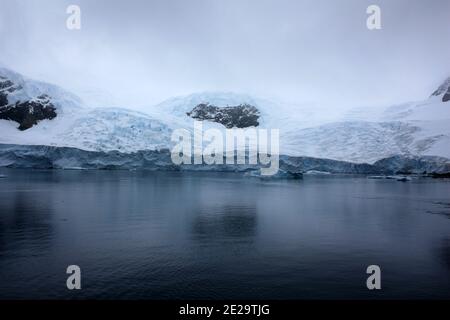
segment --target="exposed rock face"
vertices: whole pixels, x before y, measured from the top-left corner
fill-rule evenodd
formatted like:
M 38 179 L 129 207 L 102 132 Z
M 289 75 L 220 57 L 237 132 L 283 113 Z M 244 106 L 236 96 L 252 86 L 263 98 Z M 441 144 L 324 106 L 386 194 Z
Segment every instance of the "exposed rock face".
M 23 88 L 19 85 L 14 84 L 14 83 L 5 77 L 1 76 L 0 77 L 0 107 L 4 106 L 8 104 L 8 98 L 7 100 L 8 94 L 9 94 L 22 89 Z
M 55 118 L 57 115 L 55 106 L 50 102 L 50 97 L 44 94 L 30 100 L 22 102 L 21 100 L 9 105 L 8 96 L 9 94 L 21 89 L 21 87 L 4 77 L 0 77 L 0 119 L 11 120 L 19 123 L 18 130 L 25 130 L 30 128 L 41 120 Z
M 445 102 L 449 101 L 450 99 L 450 77 L 444 81 L 444 83 L 434 92 L 433 92 L 432 96 L 441 96 L 442 94 L 442 101 Z
M 8 104 L 7 95 L 2 93 L 0 93 L 0 108 L 7 105 Z
M 8 104 L 8 100 L 7 98 L 9 93 L 13 92 L 19 89 L 20 89 L 20 87 L 13 85 L 15 84 L 6 78 L 1 76 L 0 77 L 0 108 L 7 105 Z
M 243 104 L 236 106 L 218 107 L 207 103 L 203 103 L 196 106 L 192 111 L 187 113 L 187 115 L 195 119 L 213 121 L 221 124 L 228 128 L 238 127 L 239 128 L 243 128 L 260 125 L 258 121 L 260 114 L 259 110 L 255 107 L 248 104 Z
M 450 99 L 450 88 L 449 88 L 442 98 L 442 101 L 445 102 L 449 101 Z
M 3 107 L 0 110 L 0 119 L 13 120 L 20 124 L 18 128 L 20 130 L 24 130 L 28 129 L 37 124 L 40 120 L 49 119 L 51 120 L 57 116 L 55 107 L 51 104 L 49 98 L 45 95 L 41 95 L 35 99 L 23 103 L 17 102 L 16 104 Z

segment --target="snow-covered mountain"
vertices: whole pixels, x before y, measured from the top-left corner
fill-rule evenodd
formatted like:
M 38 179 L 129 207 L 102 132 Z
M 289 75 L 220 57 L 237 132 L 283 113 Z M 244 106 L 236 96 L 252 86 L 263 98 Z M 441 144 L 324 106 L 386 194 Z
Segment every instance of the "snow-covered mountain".
M 330 117 L 319 108 L 305 105 L 295 105 L 230 93 L 202 93 L 170 99 L 156 106 L 154 110 L 163 116 L 169 116 L 180 124 L 188 127 L 193 121 L 187 114 L 200 104 L 207 103 L 223 107 L 238 105 L 242 103 L 254 106 L 260 111 L 261 115 L 259 119 L 260 127 L 269 129 L 275 128 L 280 130 L 280 152 L 287 155 L 326 158 L 347 161 L 373 163 L 378 160 L 396 155 L 420 156 L 425 155 L 441 156 L 450 158 L 450 103 L 442 99 L 448 89 L 450 82 L 446 81 L 436 92 L 440 92 L 423 101 L 404 104 L 387 108 L 358 109 L 338 117 Z M 212 122 L 207 122 L 207 127 L 225 128 Z
M 0 89 L 6 89 L 8 103 L 11 105 L 20 102 L 28 101 L 45 94 L 52 97 L 52 102 L 56 107 L 62 111 L 68 111 L 74 109 L 82 108 L 82 101 L 75 95 L 55 85 L 30 79 L 4 67 L 0 67 L 0 79 L 2 83 L 8 81 L 12 83 L 12 86 L 0 87 Z
M 0 143 L 27 145 L 43 145 L 73 147 L 94 151 L 105 151 L 116 150 L 124 152 L 131 152 L 136 150 L 155 149 L 167 147 L 170 139 L 170 128 L 164 123 L 146 114 L 130 110 L 117 108 L 90 108 L 84 104 L 80 98 L 56 86 L 42 82 L 29 79 L 7 69 L 0 68 L 0 80 L 8 84 L 4 92 L 7 102 L 5 106 L 0 108 L 0 118 L 3 110 L 17 108 L 19 104 L 39 101 L 40 97 L 45 96 L 49 103 L 55 107 L 56 116 L 39 120 L 36 124 L 25 130 L 18 130 L 21 124 L 5 116 L 0 122 Z M 32 106 L 28 110 L 29 114 L 35 112 Z
M 192 125 L 192 118 L 187 115 L 191 111 L 200 104 L 208 104 L 223 108 L 232 106 L 245 105 L 255 106 L 260 113 L 259 126 L 265 128 L 277 128 L 283 131 L 293 130 L 300 127 L 305 127 L 318 125 L 337 120 L 336 116 L 326 112 L 317 105 L 293 103 L 267 98 L 254 97 L 246 94 L 231 92 L 200 92 L 184 96 L 180 96 L 168 99 L 149 109 L 149 112 L 155 112 L 161 117 L 166 117 L 174 122 L 188 126 Z M 205 122 L 204 126 L 212 123 Z
M 7 88 L 14 88 L 5 92 L 7 108 L 13 108 L 19 103 L 34 101 L 45 95 L 49 104 L 55 106 L 56 117 L 40 120 L 25 130 L 18 130 L 19 123 L 6 117 L 0 120 L 0 144 L 43 145 L 73 147 L 90 151 L 107 151 L 116 150 L 127 153 L 142 150 L 151 150 L 171 147 L 170 137 L 173 130 L 179 128 L 192 130 L 194 121 L 192 114 L 199 115 L 199 104 L 213 105 L 215 109 L 227 107 L 227 113 L 235 106 L 249 105 L 240 111 L 249 110 L 258 115 L 258 127 L 280 130 L 280 152 L 285 155 L 317 157 L 348 161 L 373 163 L 378 160 L 396 155 L 421 156 L 425 155 L 440 156 L 450 158 L 450 101 L 446 100 L 450 85 L 450 81 L 445 82 L 426 100 L 373 110 L 358 109 L 338 117 L 328 114 L 318 107 L 307 104 L 294 104 L 240 94 L 225 92 L 206 92 L 172 98 L 148 109 L 146 113 L 117 108 L 90 108 L 74 95 L 58 87 L 37 81 L 31 80 L 4 68 L 0 68 L 0 80 L 9 81 Z M 204 128 L 227 129 L 223 124 L 213 121 L 204 121 Z

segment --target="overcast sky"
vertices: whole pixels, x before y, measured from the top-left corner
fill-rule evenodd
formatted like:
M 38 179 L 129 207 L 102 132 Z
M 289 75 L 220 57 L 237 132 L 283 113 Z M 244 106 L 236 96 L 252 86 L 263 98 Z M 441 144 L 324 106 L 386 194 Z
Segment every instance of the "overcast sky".
M 426 98 L 444 78 L 450 75 L 450 0 L 342 0 L 338 1 L 264 0 L 148 0 L 85 1 L 43 0 L 38 1 L 0 0 L 0 63 L 31 77 L 55 83 L 85 96 L 97 91 L 117 105 L 131 108 L 149 106 L 172 96 L 202 91 L 235 91 L 261 96 L 278 97 L 288 101 L 313 102 L 340 108 L 392 104 Z M 381 7 L 382 30 L 369 31 L 366 27 L 366 7 L 374 3 Z M 66 9 L 69 4 L 78 4 L 81 8 L 81 31 L 69 31 L 66 27 Z

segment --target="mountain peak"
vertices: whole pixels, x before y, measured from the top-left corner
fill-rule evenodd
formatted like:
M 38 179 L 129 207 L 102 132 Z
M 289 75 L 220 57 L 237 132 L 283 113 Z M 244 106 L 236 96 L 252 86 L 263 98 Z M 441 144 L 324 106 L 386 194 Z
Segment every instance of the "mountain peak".
M 439 87 L 436 91 L 435 90 L 431 96 L 442 96 L 442 101 L 445 102 L 450 100 L 450 77 L 448 77 Z

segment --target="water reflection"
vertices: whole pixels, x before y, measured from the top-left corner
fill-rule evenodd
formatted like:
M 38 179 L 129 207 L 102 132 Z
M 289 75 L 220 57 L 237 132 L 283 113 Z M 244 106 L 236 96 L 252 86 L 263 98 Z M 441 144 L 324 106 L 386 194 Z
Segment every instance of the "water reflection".
M 428 214 L 449 209 L 450 182 L 431 180 L 415 180 L 408 183 L 367 179 L 363 177 L 307 177 L 302 181 L 264 181 L 244 178 L 240 175 L 220 173 L 214 174 L 107 171 L 53 171 L 9 170 L 0 184 L 0 298 L 71 298 L 72 294 L 65 289 L 65 267 L 74 263 L 82 266 L 85 288 L 76 295 L 81 298 L 196 298 L 243 298 L 288 299 L 309 298 L 362 298 L 371 296 L 364 286 L 366 265 L 375 263 L 383 266 L 385 287 L 378 298 L 450 298 L 450 220 L 441 214 Z
M 47 250 L 51 245 L 51 241 L 54 237 L 55 231 L 55 227 L 53 221 L 53 192 L 42 192 L 38 189 L 26 190 L 22 190 L 15 192 L 3 189 L 0 192 L 0 224 L 0 252 L 10 251 L 18 254 L 25 248 L 28 243 L 39 243 L 33 254 L 38 254 Z
M 255 236 L 257 227 L 257 213 L 256 206 L 251 207 L 247 206 L 235 206 L 227 204 L 222 206 L 202 208 L 194 220 L 192 233 L 194 237 L 204 240 L 239 238 L 250 238 Z
M 437 248 L 437 255 L 440 260 L 445 267 L 449 270 L 450 270 L 450 238 L 447 238 L 442 241 L 441 246 Z

